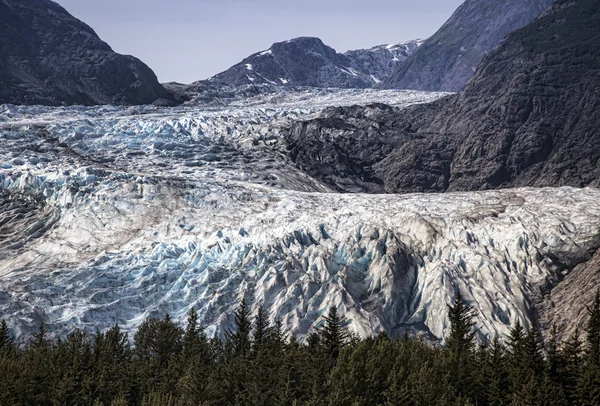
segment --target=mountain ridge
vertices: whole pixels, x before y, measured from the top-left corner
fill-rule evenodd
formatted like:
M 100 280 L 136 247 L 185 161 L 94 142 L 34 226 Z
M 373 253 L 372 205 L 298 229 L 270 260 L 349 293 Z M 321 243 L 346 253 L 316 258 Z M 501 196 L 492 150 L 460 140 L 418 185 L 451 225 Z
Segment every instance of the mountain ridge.
M 555 0 L 466 0 L 453 14 L 448 21 L 413 54 L 390 75 L 382 84 L 383 88 L 409 89 L 435 91 L 461 91 L 474 74 L 475 70 L 485 55 L 494 49 L 508 34 L 527 25 L 549 6 Z
M 383 106 L 331 109 L 316 119 L 291 125 L 286 136 L 287 152 L 310 174 L 344 191 L 369 191 L 369 185 L 391 193 L 438 191 L 474 190 L 529 186 L 600 186 L 600 170 L 597 164 L 600 154 L 599 136 L 600 118 L 597 107 L 600 90 L 600 33 L 596 27 L 600 21 L 600 14 L 592 0 L 560 0 L 533 23 L 509 35 L 503 43 L 486 57 L 463 92 L 427 105 L 416 106 L 400 111 Z M 378 151 L 375 155 L 365 152 L 374 148 Z
M 100 39 L 91 27 L 74 17 L 58 4 L 50 0 L 29 0 L 25 3 L 15 0 L 0 0 L 0 103 L 60 105 L 77 104 L 91 105 L 98 104 L 149 104 L 157 101 L 161 103 L 173 103 L 176 99 L 160 85 L 153 71 L 135 57 L 115 53 L 109 45 Z
M 314 37 L 300 37 L 275 43 L 269 49 L 254 53 L 229 69 L 212 77 L 207 81 L 232 86 L 240 86 L 260 84 L 268 84 L 280 86 L 300 86 L 350 88 L 367 88 L 379 84 L 401 62 L 417 49 L 423 41 L 417 40 L 376 46 L 369 49 L 352 50 L 341 54 L 325 44 L 321 39 Z

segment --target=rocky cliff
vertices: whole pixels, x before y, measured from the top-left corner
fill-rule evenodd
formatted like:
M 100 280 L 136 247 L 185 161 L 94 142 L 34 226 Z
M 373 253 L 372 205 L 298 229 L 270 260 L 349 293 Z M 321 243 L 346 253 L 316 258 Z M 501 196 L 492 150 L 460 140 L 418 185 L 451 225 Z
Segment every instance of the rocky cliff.
M 331 109 L 317 119 L 292 125 L 286 135 L 288 153 L 301 168 L 341 190 L 352 191 L 369 191 L 378 187 L 388 192 L 476 190 L 524 186 L 600 186 L 600 109 L 600 8 L 595 0 L 560 0 L 530 25 L 512 34 L 485 59 L 464 91 L 431 104 L 414 107 L 401 111 L 382 106 Z
M 551 4 L 553 0 L 466 0 L 440 29 L 424 43 L 422 47 L 396 69 L 383 83 L 384 88 L 410 89 L 440 91 L 460 91 L 471 78 L 475 70 L 485 55 L 497 46 L 506 35 L 528 24 Z
M 101 104 L 148 104 L 160 99 L 164 102 L 173 100 L 173 96 L 161 86 L 152 70 L 136 58 L 117 54 L 88 26 L 72 16 L 62 7 L 50 0 L 0 0 L 0 103 L 59 105 L 82 104 L 86 105 Z
M 424 40 L 414 40 L 401 43 L 376 46 L 368 49 L 361 49 L 348 51 L 343 54 L 350 59 L 352 67 L 356 70 L 362 72 L 367 73 L 377 85 L 394 72 L 398 66 L 417 50 Z

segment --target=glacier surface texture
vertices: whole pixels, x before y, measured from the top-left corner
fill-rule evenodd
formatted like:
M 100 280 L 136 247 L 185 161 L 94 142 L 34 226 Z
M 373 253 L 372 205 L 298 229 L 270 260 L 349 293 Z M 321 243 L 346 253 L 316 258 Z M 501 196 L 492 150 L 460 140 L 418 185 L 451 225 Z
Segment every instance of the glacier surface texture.
M 529 316 L 545 293 L 600 246 L 600 191 L 593 189 L 553 188 L 441 194 L 377 195 L 339 194 L 297 169 L 281 151 L 278 130 L 293 120 L 311 118 L 327 107 L 378 102 L 401 106 L 435 100 L 443 94 L 395 91 L 306 91 L 234 101 L 223 106 L 61 108 L 0 106 L 0 315 L 18 335 L 36 330 L 42 320 L 58 336 L 80 327 L 90 332 L 117 324 L 132 333 L 147 316 L 163 317 L 165 313 L 182 322 L 190 308 L 195 307 L 209 334 L 221 334 L 232 326 L 232 313 L 244 297 L 255 312 L 262 303 L 272 319 L 281 318 L 286 329 L 302 338 L 322 322 L 322 315 L 334 305 L 350 320 L 350 330 L 365 336 L 384 331 L 397 335 L 406 330 L 437 340 L 448 335 L 447 306 L 459 288 L 478 311 L 477 326 L 481 337 L 505 334 L 517 319 L 528 325 Z

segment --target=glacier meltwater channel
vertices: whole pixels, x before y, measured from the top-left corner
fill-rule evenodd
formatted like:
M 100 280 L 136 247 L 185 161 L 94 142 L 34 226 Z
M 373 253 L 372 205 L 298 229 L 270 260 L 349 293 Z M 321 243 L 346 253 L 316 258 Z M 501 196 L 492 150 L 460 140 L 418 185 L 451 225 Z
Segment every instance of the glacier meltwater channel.
M 436 339 L 448 334 L 447 305 L 459 288 L 477 311 L 477 327 L 481 335 L 505 334 L 517 318 L 525 324 L 536 300 L 566 272 L 600 246 L 600 191 L 594 189 L 552 188 L 440 194 L 381 195 L 339 194 L 297 169 L 275 145 L 279 140 L 278 130 L 291 120 L 310 118 L 327 106 L 383 102 L 399 106 L 434 100 L 441 94 L 371 90 L 367 91 L 308 91 L 236 101 L 225 106 L 60 108 L 0 106 L 0 314 L 18 334 L 34 331 L 42 320 L 54 334 L 64 334 L 77 327 L 93 332 L 117 324 L 132 333 L 146 317 L 170 315 L 181 322 L 190 308 L 195 307 L 209 334 L 221 334 L 232 325 L 232 313 L 244 297 L 255 312 L 262 303 L 272 319 L 281 318 L 286 329 L 302 338 L 318 324 L 329 307 L 334 305 L 351 321 L 350 330 L 365 336 L 384 331 L 396 335 L 407 329 Z

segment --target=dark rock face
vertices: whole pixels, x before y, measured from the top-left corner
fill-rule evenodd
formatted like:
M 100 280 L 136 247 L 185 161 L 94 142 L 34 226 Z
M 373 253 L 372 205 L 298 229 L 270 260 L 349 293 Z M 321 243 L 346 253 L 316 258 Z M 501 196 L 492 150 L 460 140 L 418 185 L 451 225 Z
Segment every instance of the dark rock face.
M 71 15 L 55 2 L 48 0 L 0 0 L 0 103 L 57 105 L 74 104 L 149 104 L 160 98 L 171 102 L 175 98 L 161 86 L 152 70 L 136 58 L 117 54 L 95 34 L 91 28 Z
M 571 337 L 577 327 L 581 333 L 589 320 L 589 315 L 586 307 L 593 303 L 595 295 L 600 284 L 600 250 L 597 250 L 589 260 L 578 265 L 550 292 L 538 306 L 539 322 L 547 336 L 555 325 L 559 340 L 566 340 Z
M 273 44 L 270 49 L 252 55 L 230 69 L 211 78 L 210 82 L 234 86 L 265 84 L 281 86 L 300 86 L 346 88 L 369 88 L 378 83 L 393 71 L 397 64 L 417 49 L 420 41 L 413 41 L 406 43 L 380 46 L 367 50 L 350 51 L 345 54 L 340 54 L 317 38 L 303 37 Z
M 485 55 L 493 49 L 510 33 L 527 25 L 551 4 L 554 0 L 466 0 L 445 24 L 412 55 L 393 72 L 383 83 L 383 88 L 412 89 L 438 91 L 460 91 L 472 77 L 475 70 Z
M 409 192 L 474 190 L 528 186 L 600 186 L 600 16 L 597 0 L 558 0 L 556 4 L 530 25 L 512 34 L 484 60 L 473 79 L 461 94 L 447 97 L 429 105 L 416 106 L 400 111 L 379 106 L 328 111 L 321 119 L 293 125 L 286 135 L 289 152 L 299 166 L 341 190 L 355 192 L 357 184 L 367 180 L 389 192 Z M 324 165 L 328 167 L 326 175 L 319 172 Z M 344 187 L 340 181 L 353 184 L 352 188 Z M 371 186 L 361 188 L 371 192 Z M 362 171 L 352 172 L 358 166 Z
M 417 50 L 424 41 L 420 40 L 415 40 L 396 44 L 381 45 L 366 49 L 352 50 L 343 54 L 351 60 L 351 65 L 356 71 L 363 72 L 369 75 L 376 85 L 380 83 L 395 71 L 398 66 Z

